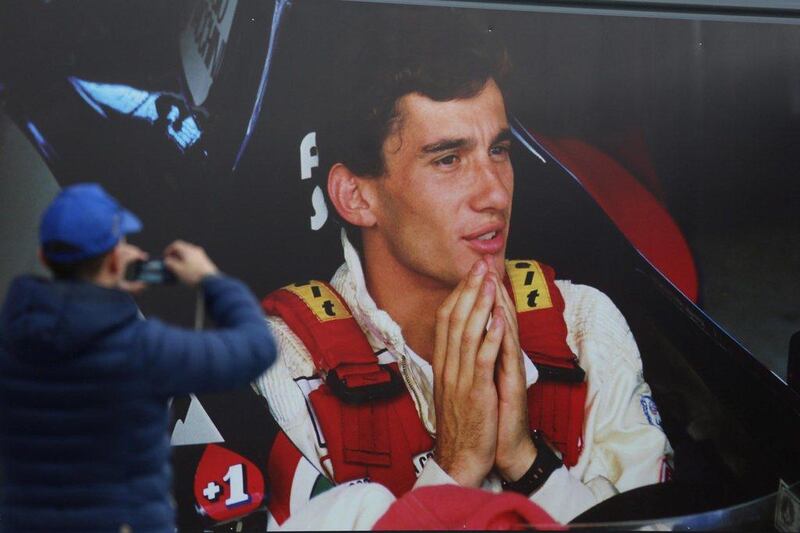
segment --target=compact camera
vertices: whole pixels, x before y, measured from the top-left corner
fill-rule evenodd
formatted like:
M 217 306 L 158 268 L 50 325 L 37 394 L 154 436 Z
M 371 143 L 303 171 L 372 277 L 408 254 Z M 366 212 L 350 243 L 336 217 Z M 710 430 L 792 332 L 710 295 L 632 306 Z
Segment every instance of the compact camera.
M 140 281 L 148 284 L 159 285 L 174 284 L 177 280 L 174 274 L 165 265 L 163 259 L 158 258 L 146 261 L 142 260 L 135 261 L 129 264 L 126 270 L 125 279 L 129 281 Z

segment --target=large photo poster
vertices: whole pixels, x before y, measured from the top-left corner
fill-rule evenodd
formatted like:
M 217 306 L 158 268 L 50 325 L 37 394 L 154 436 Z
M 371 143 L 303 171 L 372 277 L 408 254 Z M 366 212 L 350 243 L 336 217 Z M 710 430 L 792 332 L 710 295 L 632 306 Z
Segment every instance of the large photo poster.
M 492 272 L 504 285 L 521 349 L 532 356 L 527 378 L 555 384 L 527 405 L 532 424 L 546 429 L 577 484 L 608 480 L 610 494 L 639 490 L 642 503 L 609 505 L 582 521 L 621 521 L 696 514 L 752 501 L 800 478 L 793 451 L 800 440 L 800 397 L 786 382 L 789 339 L 799 328 L 797 283 L 800 189 L 794 175 L 800 118 L 799 18 L 792 11 L 562 8 L 527 3 L 433 2 L 186 0 L 172 3 L 93 2 L 20 8 L 16 15 L 36 30 L 8 26 L 0 90 L 9 138 L 0 159 L 24 136 L 37 153 L 38 176 L 4 178 L 4 215 L 0 228 L 9 257 L 2 265 L 3 289 L 35 249 L 34 227 L 38 210 L 63 186 L 97 180 L 145 223 L 135 244 L 155 253 L 177 236 L 203 245 L 223 270 L 243 280 L 264 303 L 280 348 L 291 362 L 297 342 L 304 356 L 238 393 L 174 398 L 171 429 L 180 528 L 276 527 L 332 485 L 379 480 L 398 496 L 415 484 L 431 454 L 436 427 L 432 373 L 437 308 L 476 270 Z M 391 413 L 403 421 L 370 438 L 408 441 L 402 476 L 370 455 L 397 451 L 354 449 L 350 428 L 374 424 L 355 406 L 396 397 Z M 191 326 L 195 318 L 195 294 L 179 287 L 153 287 L 136 299 L 143 314 Z M 341 365 L 374 364 L 378 385 L 357 387 Z M 565 523 L 591 508 L 572 509 L 543 507 Z M 426 362 L 413 371 L 404 367 L 406 349 Z M 47 24 L 76 28 L 58 37 L 44 35 Z M 668 485 L 644 494 L 641 487 L 669 481 Z

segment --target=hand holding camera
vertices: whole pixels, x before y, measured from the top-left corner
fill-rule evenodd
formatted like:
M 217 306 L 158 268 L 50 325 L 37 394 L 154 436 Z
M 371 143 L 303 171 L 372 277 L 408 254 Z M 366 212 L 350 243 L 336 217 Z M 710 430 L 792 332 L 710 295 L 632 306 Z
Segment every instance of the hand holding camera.
M 218 274 L 218 268 L 208 257 L 203 248 L 177 239 L 165 249 L 163 259 L 158 259 L 147 260 L 147 255 L 143 253 L 139 255 L 128 266 L 125 278 L 129 286 L 161 284 L 171 284 L 179 281 L 194 288 L 206 275 Z
M 164 254 L 164 263 L 169 270 L 183 283 L 193 287 L 199 284 L 204 277 L 217 274 L 219 271 L 215 264 L 209 258 L 203 248 L 180 240 L 175 241 L 166 248 Z

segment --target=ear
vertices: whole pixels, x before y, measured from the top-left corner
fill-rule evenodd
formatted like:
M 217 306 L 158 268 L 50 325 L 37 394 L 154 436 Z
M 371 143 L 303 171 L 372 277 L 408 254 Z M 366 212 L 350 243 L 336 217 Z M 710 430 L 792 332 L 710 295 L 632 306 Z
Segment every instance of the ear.
M 117 276 L 121 273 L 122 265 L 119 242 L 104 259 L 101 269 L 114 276 Z
M 341 217 L 350 224 L 361 227 L 370 227 L 376 224 L 375 207 L 374 178 L 364 178 L 356 175 L 342 163 L 336 163 L 329 171 L 327 187 L 328 187 L 328 195 L 335 208 Z

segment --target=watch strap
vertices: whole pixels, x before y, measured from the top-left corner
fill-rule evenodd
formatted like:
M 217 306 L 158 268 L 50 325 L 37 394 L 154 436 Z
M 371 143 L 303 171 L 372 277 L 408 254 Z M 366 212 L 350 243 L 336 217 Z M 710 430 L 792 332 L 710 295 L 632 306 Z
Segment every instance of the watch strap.
M 513 482 L 505 481 L 502 482 L 503 490 L 508 490 L 529 496 L 538 490 L 545 483 L 552 473 L 563 465 L 563 461 L 555 453 L 538 430 L 535 430 L 531 432 L 533 442 L 537 449 L 537 454 L 535 459 L 528 471 L 519 479 Z

